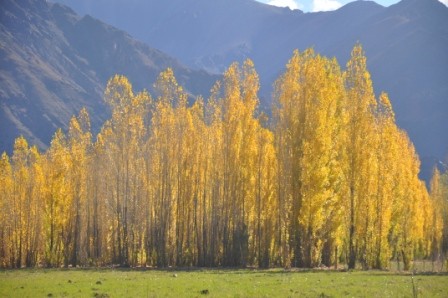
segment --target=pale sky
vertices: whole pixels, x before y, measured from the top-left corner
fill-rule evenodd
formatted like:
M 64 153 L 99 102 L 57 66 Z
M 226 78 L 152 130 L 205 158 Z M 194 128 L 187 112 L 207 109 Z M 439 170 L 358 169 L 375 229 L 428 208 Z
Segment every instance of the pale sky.
M 256 0 L 260 2 L 282 7 L 289 7 L 292 9 L 299 9 L 305 12 L 328 11 L 337 9 L 346 4 L 354 0 Z M 379 4 L 386 7 L 399 2 L 399 0 L 374 0 Z M 448 0 L 438 0 L 441 2 L 448 6 Z

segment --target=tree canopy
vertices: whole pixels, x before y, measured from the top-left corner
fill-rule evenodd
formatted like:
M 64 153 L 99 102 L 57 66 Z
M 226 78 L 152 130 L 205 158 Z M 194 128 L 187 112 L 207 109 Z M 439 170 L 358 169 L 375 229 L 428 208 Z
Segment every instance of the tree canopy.
M 199 98 L 189 105 L 188 94 L 178 84 L 171 68 L 162 72 L 155 83 L 157 96 L 153 97 L 146 91 L 136 92 L 126 77 L 117 75 L 109 80 L 104 97 L 111 110 L 111 116 L 94 139 L 88 113 L 85 109 L 71 119 L 68 131 L 57 130 L 46 153 L 30 146 L 23 137 L 17 138 L 12 156 L 2 153 L 0 162 L 0 266 L 10 268 L 38 266 L 95 266 L 115 264 L 126 266 L 220 266 L 297 267 L 336 266 L 342 262 L 350 268 L 388 268 L 391 259 L 402 261 L 405 269 L 410 269 L 415 258 L 442 258 L 448 254 L 448 176 L 435 170 L 429 193 L 425 185 L 418 177 L 420 162 L 413 146 L 406 133 L 397 126 L 391 103 L 386 93 L 375 96 L 362 47 L 356 44 L 346 68 L 342 69 L 336 60 L 324 57 L 309 49 L 303 52 L 295 51 L 273 88 L 272 120 L 258 110 L 259 79 L 252 61 L 232 64 L 213 88 L 209 100 Z

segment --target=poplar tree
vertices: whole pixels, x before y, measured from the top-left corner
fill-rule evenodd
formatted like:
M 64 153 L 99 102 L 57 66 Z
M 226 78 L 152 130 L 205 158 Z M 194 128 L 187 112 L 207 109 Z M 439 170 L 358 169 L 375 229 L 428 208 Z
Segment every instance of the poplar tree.
M 70 182 L 68 178 L 68 172 L 71 167 L 67 142 L 66 137 L 62 130 L 58 129 L 53 137 L 50 147 L 47 152 L 47 162 L 46 177 L 48 188 L 45 203 L 45 212 L 46 242 L 45 261 L 48 266 L 58 266 L 63 265 L 68 266 L 69 262 L 69 247 L 71 243 L 71 236 L 70 227 L 72 196 L 70 189 Z
M 433 262 L 443 259 L 443 255 L 446 251 L 444 251 L 443 242 L 445 236 L 444 233 L 446 233 L 444 225 L 446 225 L 447 218 L 448 194 L 446 187 L 444 184 L 443 177 L 440 173 L 436 166 L 433 170 L 433 174 L 430 183 L 430 193 L 432 201 L 434 208 L 434 213 L 432 217 L 430 234 L 431 240 L 431 245 L 430 252 Z
M 11 217 L 12 213 L 12 208 L 13 182 L 11 161 L 8 155 L 4 152 L 1 156 L 0 163 L 0 206 L 1 210 L 0 215 L 0 264 L 3 268 L 8 267 L 12 267 L 11 263 L 13 250 L 12 243 L 12 236 L 13 222 Z
M 344 113 L 345 90 L 337 62 L 317 55 L 310 49 L 302 54 L 296 51 L 289 62 L 286 72 L 276 83 L 274 114 L 276 118 L 277 146 L 279 162 L 283 170 L 278 175 L 281 180 L 286 180 L 287 189 L 283 183 L 285 199 L 281 199 L 290 211 L 289 233 L 293 256 L 293 265 L 298 266 L 312 267 L 321 264 L 324 244 L 326 246 L 327 262 L 331 262 L 333 255 L 331 251 L 335 249 L 337 233 L 340 226 L 341 204 L 340 200 L 343 194 L 342 167 L 342 151 L 343 139 L 342 128 L 346 117 Z
M 351 269 L 355 268 L 357 259 L 361 259 L 365 264 L 366 260 L 366 256 L 359 255 L 360 252 L 364 254 L 369 250 L 370 238 L 372 234 L 371 225 L 373 208 L 371 195 L 374 182 L 371 172 L 374 172 L 374 117 L 373 112 L 376 104 L 369 72 L 367 70 L 366 59 L 361 45 L 357 44 L 352 51 L 350 59 L 347 64 L 346 70 L 343 75 L 345 83 L 347 95 L 347 102 L 346 109 L 348 114 L 347 135 L 346 152 L 347 150 L 347 169 L 345 173 L 349 191 L 345 205 L 347 215 L 346 219 L 348 259 L 348 267 Z
M 395 259 L 406 270 L 410 270 L 415 259 L 433 258 L 433 264 L 448 253 L 448 175 L 434 171 L 430 195 L 419 177 L 420 161 L 407 134 L 396 126 L 393 109 L 387 94 L 383 93 L 376 100 L 361 45 L 356 45 L 343 73 L 336 60 L 323 57 L 310 50 L 294 52 L 283 73 L 275 83 L 272 122 L 258 110 L 259 79 L 252 61 L 232 64 L 213 88 L 207 103 L 202 97 L 195 100 L 179 85 L 171 68 L 162 72 L 155 83 L 155 101 L 145 90 L 135 93 L 127 77 L 116 75 L 109 80 L 104 96 L 112 114 L 93 141 L 87 109 L 83 109 L 69 123 L 67 135 L 58 128 L 49 147 L 43 154 L 21 137 L 16 139 L 11 158 L 4 152 L 0 158 L 0 266 L 9 268 L 40 266 L 50 267 L 88 265 L 155 266 L 201 266 L 316 267 L 322 264 L 336 267 L 340 261 L 354 269 L 359 262 L 364 269 L 387 268 L 391 259 Z

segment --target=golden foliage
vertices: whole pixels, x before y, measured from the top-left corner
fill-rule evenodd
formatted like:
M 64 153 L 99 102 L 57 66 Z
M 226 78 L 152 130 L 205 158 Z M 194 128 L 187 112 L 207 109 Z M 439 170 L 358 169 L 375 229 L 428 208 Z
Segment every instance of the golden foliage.
M 1 267 L 121 264 L 125 266 L 286 266 L 313 267 L 321 265 L 337 266 L 340 261 L 353 268 L 359 263 L 365 268 L 387 268 L 392 257 L 403 261 L 406 270 L 411 268 L 413 258 L 439 257 L 447 252 L 447 177 L 435 171 L 429 195 L 424 184 L 418 178 L 420 164 L 412 144 L 406 134 L 396 126 L 394 113 L 388 96 L 384 93 L 375 98 L 362 47 L 357 44 L 344 72 L 336 60 L 323 57 L 310 50 L 295 52 L 274 87 L 272 124 L 258 109 L 259 79 L 252 61 L 232 64 L 213 88 L 206 104 L 201 97 L 190 105 L 188 95 L 178 83 L 171 68 L 161 72 L 155 84 L 155 100 L 145 91 L 135 93 L 127 77 L 116 75 L 108 81 L 104 97 L 111 110 L 111 116 L 93 142 L 88 112 L 84 109 L 70 120 L 67 136 L 60 129 L 56 132 L 48 150 L 42 154 L 22 137 L 17 138 L 12 156 L 1 154 L 0 165 L 0 262 Z

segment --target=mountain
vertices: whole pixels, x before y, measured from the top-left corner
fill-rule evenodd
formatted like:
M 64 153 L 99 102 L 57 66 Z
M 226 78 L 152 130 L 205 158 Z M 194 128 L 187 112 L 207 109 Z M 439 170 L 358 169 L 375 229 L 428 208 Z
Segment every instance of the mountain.
M 370 1 L 358 1 L 350 3 L 335 11 L 314 13 L 309 13 L 266 5 L 250 0 L 99 0 L 58 0 L 71 6 L 83 15 L 87 13 L 125 30 L 140 40 L 152 45 L 177 58 L 191 67 L 219 73 L 234 61 L 240 61 L 248 57 L 254 60 L 262 82 L 261 94 L 264 104 L 268 107 L 272 84 L 296 48 L 300 50 L 310 47 L 327 56 L 335 56 L 343 66 L 348 59 L 352 47 L 358 40 L 364 46 L 376 93 L 388 91 L 395 109 L 398 124 L 408 132 L 421 156 L 442 159 L 448 151 L 448 138 L 446 134 L 448 127 L 448 8 L 436 0 L 404 0 L 387 8 Z
M 90 111 L 93 129 L 98 130 L 109 113 L 103 102 L 103 92 L 108 79 L 116 73 L 127 75 L 137 91 L 145 88 L 150 89 L 159 73 L 169 67 L 173 68 L 178 81 L 192 94 L 207 94 L 218 77 L 202 71 L 191 70 L 173 58 L 134 39 L 128 34 L 89 16 L 81 17 L 64 5 L 48 3 L 44 0 L 1 0 L 0 9 L 0 152 L 12 150 L 14 139 L 22 134 L 32 143 L 45 149 L 57 128 L 66 128 L 72 115 L 77 114 L 83 106 Z

